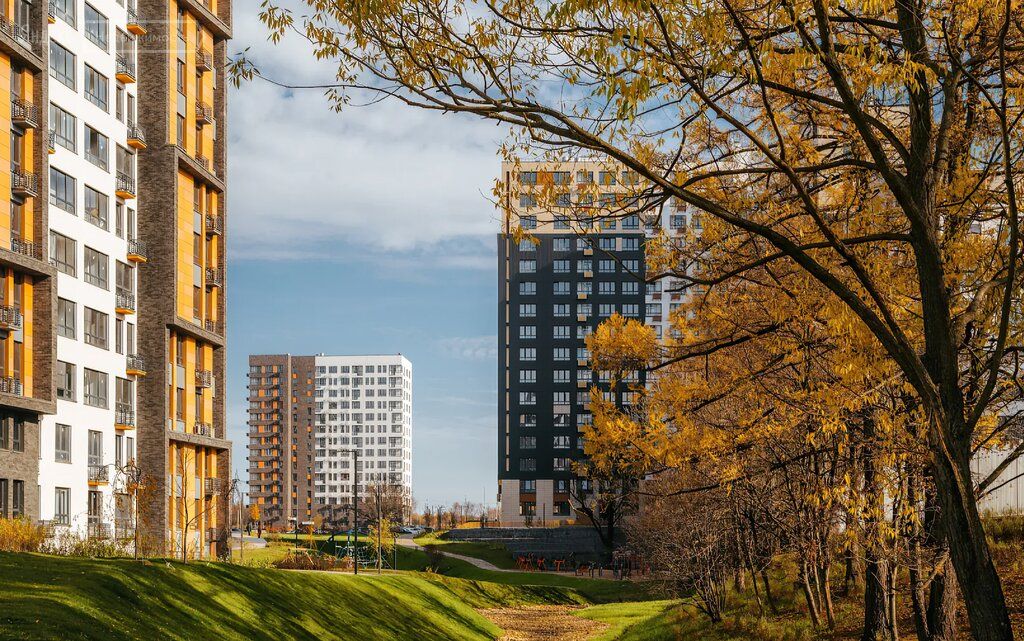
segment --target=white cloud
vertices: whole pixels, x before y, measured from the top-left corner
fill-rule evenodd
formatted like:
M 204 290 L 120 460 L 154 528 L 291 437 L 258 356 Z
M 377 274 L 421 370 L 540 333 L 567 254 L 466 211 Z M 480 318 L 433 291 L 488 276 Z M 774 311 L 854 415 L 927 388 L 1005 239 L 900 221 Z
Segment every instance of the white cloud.
M 452 357 L 465 360 L 474 360 L 478 361 L 493 360 L 497 358 L 497 336 L 482 336 L 480 337 L 455 337 L 440 339 L 436 343 L 442 352 Z
M 498 230 L 496 211 L 488 199 L 500 167 L 497 147 L 504 135 L 503 130 L 481 120 L 425 112 L 390 101 L 334 112 L 320 90 L 286 90 L 257 79 L 232 92 L 229 103 L 231 249 L 235 256 L 282 260 L 337 256 L 339 246 L 362 248 L 372 256 L 411 252 L 431 265 L 479 268 L 493 266 L 493 247 L 479 252 L 480 242 Z M 298 84 L 314 84 L 333 80 L 331 65 L 315 60 L 299 38 L 291 37 L 276 47 L 266 43 L 266 32 L 253 12 L 238 12 L 231 51 L 245 50 L 266 76 Z M 431 251 L 451 240 L 471 241 L 478 248 L 473 254 Z

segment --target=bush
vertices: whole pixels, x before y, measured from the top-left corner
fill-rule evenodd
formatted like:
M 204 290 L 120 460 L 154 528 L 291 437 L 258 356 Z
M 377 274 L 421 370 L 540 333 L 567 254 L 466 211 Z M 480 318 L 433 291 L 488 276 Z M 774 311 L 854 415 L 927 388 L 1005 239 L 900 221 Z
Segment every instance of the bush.
M 43 526 L 32 524 L 28 519 L 17 518 L 15 519 L 0 519 L 0 551 L 13 552 L 39 552 L 46 539 L 46 530 Z
M 338 559 L 337 557 L 296 550 L 274 563 L 274 567 L 281 569 L 324 570 L 349 570 L 352 566 L 352 559 Z
M 38 550 L 48 554 L 78 557 L 101 558 L 123 557 L 129 555 L 131 542 L 119 542 L 107 539 L 89 538 L 83 538 L 76 533 L 67 530 L 63 530 L 45 540 Z

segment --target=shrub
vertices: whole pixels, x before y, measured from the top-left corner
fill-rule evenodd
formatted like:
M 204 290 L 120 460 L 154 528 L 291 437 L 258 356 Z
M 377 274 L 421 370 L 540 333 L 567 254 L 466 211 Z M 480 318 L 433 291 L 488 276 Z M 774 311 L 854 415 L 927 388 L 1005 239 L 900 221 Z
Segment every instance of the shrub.
M 40 525 L 32 524 L 28 519 L 20 518 L 13 519 L 0 519 L 0 551 L 17 552 L 39 552 L 46 538 L 46 529 Z
M 341 560 L 333 556 L 317 554 L 306 551 L 296 550 L 273 564 L 279 569 L 324 570 L 340 570 L 351 568 L 351 560 Z
M 107 539 L 89 538 L 83 538 L 76 533 L 64 530 L 46 539 L 38 550 L 53 555 L 98 558 L 120 557 L 129 555 L 131 542 L 119 542 Z

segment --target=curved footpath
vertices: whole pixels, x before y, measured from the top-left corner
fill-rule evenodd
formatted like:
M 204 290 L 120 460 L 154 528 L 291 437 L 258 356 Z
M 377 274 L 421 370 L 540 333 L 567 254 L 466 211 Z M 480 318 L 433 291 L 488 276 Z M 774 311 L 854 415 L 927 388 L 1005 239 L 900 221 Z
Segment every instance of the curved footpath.
M 442 554 L 449 557 L 467 562 L 481 569 L 500 572 L 516 572 L 517 570 L 499 568 L 491 563 L 481 559 L 469 556 L 452 553 L 442 549 L 443 546 L 435 546 L 435 549 Z M 422 551 L 426 551 L 424 547 L 419 545 L 411 538 L 402 537 L 397 539 L 397 543 L 403 546 Z

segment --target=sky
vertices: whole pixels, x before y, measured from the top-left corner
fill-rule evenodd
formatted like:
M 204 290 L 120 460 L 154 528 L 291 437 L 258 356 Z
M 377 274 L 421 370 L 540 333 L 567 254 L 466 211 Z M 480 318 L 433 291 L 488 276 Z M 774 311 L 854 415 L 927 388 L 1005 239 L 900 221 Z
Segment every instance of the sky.
M 228 126 L 227 420 L 236 476 L 246 481 L 247 357 L 253 353 L 330 354 L 402 353 L 413 363 L 413 491 L 419 505 L 449 504 L 454 501 L 495 502 L 497 466 L 497 213 L 489 198 L 501 165 L 497 150 L 505 132 L 483 121 L 423 112 L 389 102 L 334 112 L 318 90 L 286 90 L 257 79 L 230 92 Z M 231 55 L 244 50 L 266 76 L 296 84 L 329 83 L 333 73 L 294 38 L 272 47 L 256 16 L 256 3 L 236 3 Z

